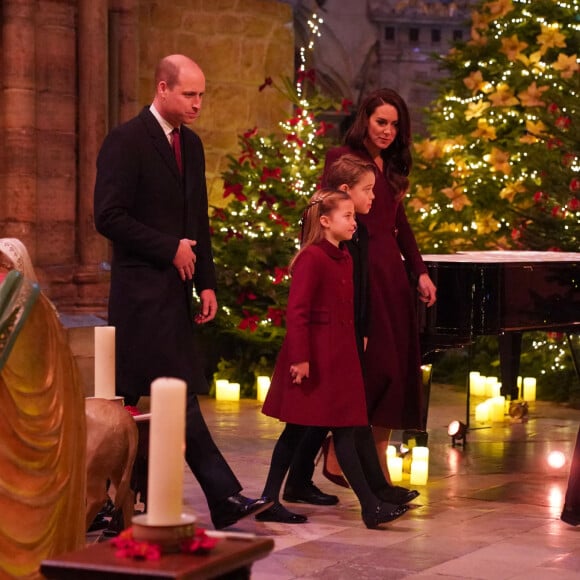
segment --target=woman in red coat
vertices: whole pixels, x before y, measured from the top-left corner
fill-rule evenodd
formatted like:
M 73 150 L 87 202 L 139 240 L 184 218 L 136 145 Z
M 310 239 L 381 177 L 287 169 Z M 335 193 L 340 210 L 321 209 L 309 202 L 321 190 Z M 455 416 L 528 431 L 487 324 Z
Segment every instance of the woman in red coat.
M 368 230 L 369 309 L 368 343 L 365 353 L 365 384 L 369 417 L 374 433 L 380 460 L 387 477 L 386 450 L 392 429 L 420 429 L 423 425 L 419 343 L 416 319 L 414 291 L 429 307 L 436 301 L 436 289 L 428 275 L 406 216 L 402 201 L 409 187 L 408 175 L 412 167 L 410 117 L 404 100 L 392 89 L 379 89 L 366 97 L 359 108 L 354 122 L 345 136 L 345 146 L 330 150 L 325 163 L 328 169 L 340 156 L 350 153 L 373 162 L 377 168 L 374 190 L 375 198 L 370 213 L 358 217 Z M 416 285 L 416 289 L 409 284 L 408 269 Z
M 308 426 L 328 427 L 333 433 L 337 456 L 344 473 L 361 504 L 363 520 L 369 529 L 394 519 L 406 512 L 407 507 L 381 502 L 367 484 L 355 446 L 354 427 L 368 425 L 363 380 L 357 348 L 354 322 L 352 257 L 346 248 L 341 247 L 341 242 L 351 239 L 356 227 L 354 205 L 348 194 L 339 190 L 325 189 L 314 195 L 305 212 L 302 248 L 291 264 L 292 280 L 287 311 L 287 334 L 276 363 L 271 385 L 263 409 L 264 413 L 287 423 L 274 449 L 264 495 L 275 501 L 274 506 L 256 516 L 256 520 L 303 524 L 307 517 L 287 511 L 279 502 L 280 489 L 297 447 Z

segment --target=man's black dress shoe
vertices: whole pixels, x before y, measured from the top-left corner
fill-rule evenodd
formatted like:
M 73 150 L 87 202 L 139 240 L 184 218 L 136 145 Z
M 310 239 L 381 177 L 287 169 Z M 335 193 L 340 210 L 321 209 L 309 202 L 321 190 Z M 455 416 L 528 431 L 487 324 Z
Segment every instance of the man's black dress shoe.
M 238 493 L 220 503 L 211 510 L 211 517 L 213 525 L 217 530 L 225 528 L 234 524 L 241 519 L 251 515 L 255 515 L 272 506 L 274 502 L 271 499 L 264 497 L 257 499 L 250 499 Z
M 410 490 L 400 486 L 388 486 L 376 491 L 375 494 L 378 498 L 387 503 L 398 504 L 407 504 L 420 495 L 420 493 L 416 490 Z
M 580 525 L 580 514 L 575 513 L 571 510 L 567 510 L 565 506 L 561 514 L 561 520 L 570 525 L 575 526 Z
M 275 503 L 273 506 L 256 515 L 255 520 L 262 522 L 274 522 L 292 524 L 299 524 L 307 522 L 307 517 L 303 515 L 291 512 L 279 503 Z
M 339 502 L 339 498 L 334 495 L 324 493 L 311 482 L 309 484 L 299 489 L 288 487 L 284 489 L 283 499 L 288 502 L 295 503 L 304 503 L 316 505 L 335 505 Z
M 408 511 L 409 507 L 406 505 L 393 506 L 392 504 L 384 503 L 380 503 L 373 512 L 362 513 L 363 520 L 367 528 L 372 529 L 376 528 L 381 524 L 390 522 L 398 518 Z

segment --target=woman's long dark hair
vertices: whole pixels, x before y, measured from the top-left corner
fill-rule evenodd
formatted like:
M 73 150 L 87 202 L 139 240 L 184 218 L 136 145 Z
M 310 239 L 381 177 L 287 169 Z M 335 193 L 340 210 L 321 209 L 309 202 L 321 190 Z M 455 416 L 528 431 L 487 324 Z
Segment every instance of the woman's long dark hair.
M 412 168 L 411 143 L 411 127 L 409 111 L 405 102 L 395 90 L 383 88 L 368 94 L 359 107 L 354 121 L 345 136 L 345 144 L 355 150 L 360 151 L 366 151 L 365 142 L 367 135 L 369 119 L 378 107 L 384 104 L 392 105 L 398 111 L 398 130 L 394 142 L 380 153 L 384 163 L 384 174 L 388 182 L 395 191 L 398 199 L 402 198 L 408 190 L 409 184 L 408 176 Z

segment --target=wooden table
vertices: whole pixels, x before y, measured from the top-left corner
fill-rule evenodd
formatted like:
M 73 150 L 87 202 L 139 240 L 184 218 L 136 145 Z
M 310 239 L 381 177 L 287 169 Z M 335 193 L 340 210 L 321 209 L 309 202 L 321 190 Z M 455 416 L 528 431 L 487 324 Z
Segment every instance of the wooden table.
M 93 544 L 83 549 L 43 561 L 39 570 L 45 578 L 63 580 L 125 580 L 129 578 L 138 578 L 142 580 L 172 579 L 191 580 L 197 579 L 226 578 L 230 580 L 249 579 L 251 567 L 254 561 L 265 557 L 273 549 L 274 543 L 273 538 L 233 539 L 220 539 L 216 546 L 207 555 L 196 555 L 179 553 L 163 554 L 159 560 L 142 561 L 116 557 L 114 547 L 108 542 Z

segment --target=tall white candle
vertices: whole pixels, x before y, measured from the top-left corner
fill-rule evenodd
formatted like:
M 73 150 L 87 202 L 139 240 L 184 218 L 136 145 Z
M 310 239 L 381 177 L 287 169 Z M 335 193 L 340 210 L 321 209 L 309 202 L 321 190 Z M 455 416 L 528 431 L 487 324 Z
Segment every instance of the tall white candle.
M 94 396 L 99 398 L 110 399 L 115 398 L 116 389 L 115 378 L 115 327 L 109 326 L 96 326 L 94 329 Z
M 170 378 L 158 378 L 151 384 L 151 408 L 149 450 L 147 513 L 148 525 L 175 525 L 181 522 L 183 495 L 185 432 L 186 383 L 180 379 Z

